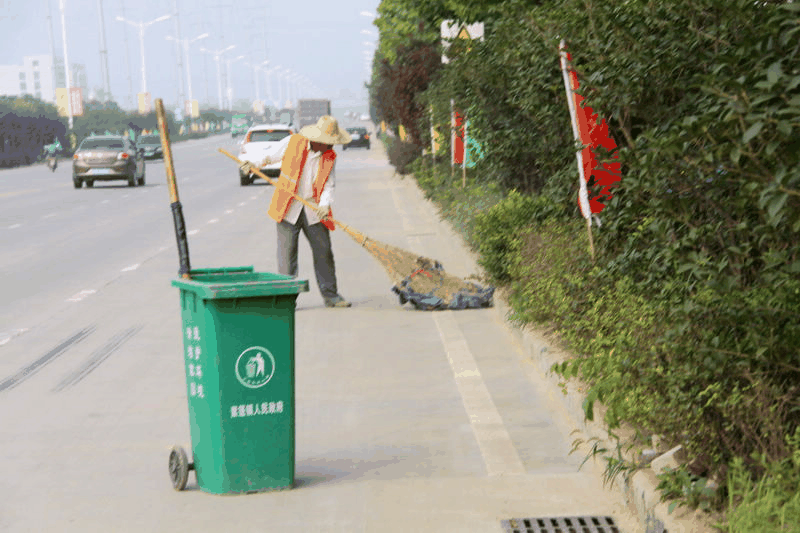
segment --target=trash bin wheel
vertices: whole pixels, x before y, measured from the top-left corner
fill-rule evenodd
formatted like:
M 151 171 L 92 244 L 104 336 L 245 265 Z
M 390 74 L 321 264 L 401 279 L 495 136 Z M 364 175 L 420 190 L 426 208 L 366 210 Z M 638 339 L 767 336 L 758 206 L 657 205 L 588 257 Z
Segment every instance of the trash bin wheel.
M 169 458 L 169 473 L 174 489 L 181 492 L 185 487 L 187 483 L 190 466 L 188 462 L 187 456 L 183 448 L 179 446 L 174 446 L 171 451 Z

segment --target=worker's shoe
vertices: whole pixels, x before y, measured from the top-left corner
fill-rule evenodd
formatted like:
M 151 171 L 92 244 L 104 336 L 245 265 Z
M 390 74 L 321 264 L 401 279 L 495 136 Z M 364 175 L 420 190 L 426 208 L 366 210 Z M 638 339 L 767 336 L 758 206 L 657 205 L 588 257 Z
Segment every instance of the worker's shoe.
M 340 296 L 335 297 L 330 299 L 325 299 L 325 306 L 328 307 L 344 308 L 351 307 L 352 304 Z

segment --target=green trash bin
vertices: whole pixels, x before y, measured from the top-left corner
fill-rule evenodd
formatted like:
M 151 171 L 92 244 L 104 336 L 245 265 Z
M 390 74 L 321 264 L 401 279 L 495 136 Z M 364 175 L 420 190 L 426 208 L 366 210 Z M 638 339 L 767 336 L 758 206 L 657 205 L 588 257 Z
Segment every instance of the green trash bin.
M 294 481 L 295 451 L 294 374 L 294 313 L 297 295 L 308 290 L 308 281 L 271 273 L 257 273 L 250 267 L 191 270 L 190 279 L 173 279 L 172 285 L 179 288 L 182 317 L 182 330 L 193 460 L 189 462 L 183 449 L 177 445 L 170 453 L 169 468 L 174 488 L 181 490 L 185 488 L 189 470 L 195 470 L 198 486 L 204 491 L 216 494 L 254 492 L 292 487 Z

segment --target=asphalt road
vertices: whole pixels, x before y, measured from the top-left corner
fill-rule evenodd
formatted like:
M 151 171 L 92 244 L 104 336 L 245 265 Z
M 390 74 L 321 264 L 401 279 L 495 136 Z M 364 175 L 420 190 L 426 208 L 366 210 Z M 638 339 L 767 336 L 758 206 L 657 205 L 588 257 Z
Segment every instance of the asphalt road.
M 495 309 L 431 313 L 400 306 L 380 265 L 341 230 L 332 234 L 340 292 L 355 304 L 349 309 L 325 309 L 314 280 L 309 248 L 301 236 L 300 278 L 309 280 L 310 292 L 299 295 L 296 313 L 296 482 L 293 490 L 236 496 L 214 496 L 199 490 L 191 473 L 186 492 L 173 491 L 167 471 L 167 455 L 174 444 L 191 450 L 178 290 L 169 284 L 177 275 L 178 262 L 163 163 L 147 162 L 147 186 L 129 188 L 120 181 L 74 190 L 68 163 L 51 172 L 43 165 L 0 171 L 0 521 L 0 531 L 344 531 L 502 531 L 500 520 L 517 517 L 613 515 L 621 531 L 635 532 L 631 518 L 590 473 L 577 470 L 582 458 L 569 454 L 571 438 L 556 403 L 537 390 L 537 382 Z M 273 188 L 265 183 L 241 188 L 235 164 L 216 151 L 218 147 L 236 148 L 228 137 L 222 136 L 174 145 L 175 164 L 193 268 L 253 265 L 257 271 L 275 272 L 275 226 L 265 213 Z M 464 278 L 478 270 L 455 234 L 442 222 L 411 181 L 394 175 L 377 141 L 371 150 L 348 150 L 338 154 L 335 216 L 372 237 L 440 260 L 449 271 Z

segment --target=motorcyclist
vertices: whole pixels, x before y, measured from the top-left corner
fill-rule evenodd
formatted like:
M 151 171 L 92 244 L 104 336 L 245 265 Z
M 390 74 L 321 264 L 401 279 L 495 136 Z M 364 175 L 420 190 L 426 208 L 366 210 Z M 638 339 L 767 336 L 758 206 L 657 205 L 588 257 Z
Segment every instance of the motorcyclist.
M 57 167 L 57 155 L 61 150 L 62 148 L 58 139 L 56 139 L 54 143 L 46 145 L 44 147 L 48 167 L 54 172 Z

